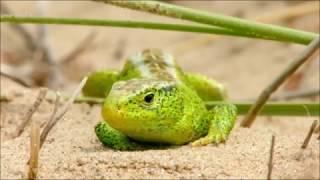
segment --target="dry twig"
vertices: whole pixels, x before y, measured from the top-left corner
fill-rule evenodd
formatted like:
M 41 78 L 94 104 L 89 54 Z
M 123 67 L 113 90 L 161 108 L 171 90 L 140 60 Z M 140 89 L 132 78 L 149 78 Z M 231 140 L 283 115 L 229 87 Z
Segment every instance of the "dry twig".
M 48 29 L 47 25 L 43 24 L 37 26 L 37 40 L 39 45 L 40 43 L 40 47 L 39 47 L 43 53 L 43 61 L 44 61 L 50 65 L 54 65 L 55 63 L 53 56 L 52 49 L 51 50 L 48 34 Z M 44 15 L 47 10 L 47 1 L 37 1 L 36 3 L 37 15 L 40 16 L 44 16 Z
M 89 33 L 79 44 L 79 45 L 74 48 L 68 55 L 61 60 L 61 65 L 69 63 L 74 60 L 78 58 L 77 57 L 87 50 L 93 42 L 95 37 L 96 37 L 96 32 L 92 31 L 94 32 Z
M 49 41 L 49 37 L 48 26 L 43 24 L 37 26 L 37 33 L 34 38 L 22 25 L 18 24 L 10 24 L 24 39 L 31 55 L 30 59 L 34 60 L 25 64 L 22 68 L 14 67 L 10 67 L 10 72 L 5 71 L 1 67 L 1 74 L 2 74 L 21 84 L 25 86 L 32 86 L 37 85 L 51 87 L 55 87 L 60 86 L 63 81 L 65 80 L 57 60 L 56 62 L 52 50 L 51 45 Z M 89 45 L 92 43 L 96 33 L 90 33 L 76 48 L 61 61 L 61 66 L 75 59 L 83 52 L 88 49 Z M 47 1 L 40 1 L 36 3 L 37 16 L 44 16 L 45 12 L 47 11 L 48 3 Z M 12 15 L 12 13 L 8 7 L 1 1 L 1 13 Z
M 315 38 L 301 54 L 293 60 L 291 64 L 274 80 L 271 84 L 266 87 L 260 95 L 255 103 L 250 109 L 248 113 L 242 121 L 241 124 L 242 127 L 250 127 L 251 125 L 262 108 L 273 92 L 278 89 L 279 86 L 291 75 L 305 62 L 306 62 L 311 55 L 319 48 L 320 42 L 320 38 L 318 37 L 319 38 Z
M 41 133 L 40 140 L 41 147 L 44 142 L 49 132 L 56 123 L 62 118 L 64 114 L 68 111 L 76 97 L 78 96 L 81 91 L 87 80 L 87 77 L 85 77 L 80 83 L 68 101 L 64 104 L 62 108 L 58 110 L 56 109 L 58 105 L 59 101 L 59 96 L 61 96 L 57 94 L 57 96 L 55 104 L 55 109 L 51 117 L 49 122 L 46 125 Z
M 7 75 L 11 75 L 11 77 L 15 77 L 14 79 L 22 84 L 26 84 L 30 86 L 35 85 L 45 85 L 51 87 L 55 87 L 61 84 L 63 78 L 58 68 L 57 63 L 54 59 L 52 49 L 50 45 L 48 34 L 48 29 L 47 25 L 41 25 L 37 26 L 37 33 L 34 38 L 22 25 L 16 24 L 11 24 L 14 30 L 16 30 L 23 38 L 26 43 L 26 45 L 31 56 L 30 55 L 30 59 L 34 60 L 27 63 L 22 67 L 29 67 L 26 72 L 20 70 L 26 70 L 18 67 L 11 68 L 13 73 L 9 73 L 5 71 L 0 70 Z M 44 1 L 40 1 L 36 3 L 37 7 L 37 12 L 38 16 L 42 16 L 45 14 L 48 2 Z M 8 14 L 12 14 L 9 8 L 5 4 L 1 2 L 1 12 Z
M 16 131 L 13 135 L 13 138 L 20 136 L 23 131 L 25 127 L 29 122 L 30 121 L 32 116 L 44 99 L 47 93 L 47 89 L 45 88 L 41 88 L 35 102 L 34 103 L 32 107 L 29 108 L 27 112 L 24 119 L 21 124 L 17 127 Z
M 314 131 L 314 133 L 320 133 L 320 122 L 317 127 Z
M 42 131 L 40 139 L 40 148 L 41 148 L 45 140 L 50 129 L 52 128 L 54 119 L 56 115 L 59 105 L 60 101 L 60 98 L 61 96 L 59 92 L 56 92 L 56 97 L 54 107 L 54 109 L 47 124 Z
M 314 131 L 317 125 L 318 121 L 316 120 L 314 120 L 312 124 L 306 137 L 305 138 L 305 139 L 301 147 L 302 149 L 306 149 L 311 138 L 312 134 Z
M 0 69 L 0 75 L 1 75 L 8 78 L 17 83 L 25 87 L 31 87 L 31 84 L 28 82 L 10 73 L 2 71 L 4 70 L 2 69 Z
M 273 157 L 274 149 L 275 137 L 273 134 L 272 136 L 270 149 L 269 153 L 270 151 L 268 166 L 268 173 L 267 178 L 268 180 L 271 179 L 273 164 Z
M 22 25 L 18 24 L 10 24 L 10 25 L 13 29 L 14 30 L 23 37 L 25 44 L 25 46 L 30 50 L 28 51 L 32 52 L 37 48 L 37 44 L 34 40 L 32 36 Z M 6 5 L 6 4 L 1 1 L 0 2 L 1 14 L 5 14 L 12 15 L 12 11 Z
M 6 96 L 0 95 L 0 102 L 8 102 L 12 100 L 10 98 Z
M 40 61 L 38 61 L 38 63 L 34 64 L 35 68 L 41 62 L 44 69 L 45 67 L 48 73 L 47 75 L 43 77 L 44 84 L 49 87 L 55 87 L 60 85 L 63 80 L 63 75 L 62 77 L 61 72 L 58 66 L 58 62 L 56 61 L 55 60 L 54 55 L 51 44 L 49 40 L 49 37 L 48 26 L 44 24 L 40 24 L 42 25 L 37 26 L 37 41 L 39 45 L 39 49 L 42 55 Z M 46 11 L 47 11 L 49 1 L 37 1 L 37 12 L 38 16 L 42 17 L 44 16 Z M 34 74 L 38 74 L 40 70 L 40 74 L 41 73 L 41 69 L 37 68 L 34 69 Z
M 288 91 L 293 91 L 293 90 L 301 88 L 302 83 L 304 80 L 306 76 L 306 74 L 308 70 L 312 65 L 312 63 L 319 59 L 319 51 L 318 53 L 314 53 L 300 70 L 294 73 L 284 84 L 283 89 L 287 90 Z
M 40 145 L 40 138 L 39 134 L 40 130 L 39 124 L 35 121 L 32 121 L 31 127 L 30 144 L 30 158 L 28 162 L 29 166 L 28 179 L 36 179 L 38 170 L 38 161 Z

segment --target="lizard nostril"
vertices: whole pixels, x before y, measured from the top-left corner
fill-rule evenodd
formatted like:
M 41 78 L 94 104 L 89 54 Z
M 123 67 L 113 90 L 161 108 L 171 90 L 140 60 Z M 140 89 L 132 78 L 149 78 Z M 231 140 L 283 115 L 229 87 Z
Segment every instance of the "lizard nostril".
M 126 83 L 123 81 L 119 81 L 117 82 L 113 85 L 112 89 L 117 90 L 123 89 L 122 88 L 122 86 Z

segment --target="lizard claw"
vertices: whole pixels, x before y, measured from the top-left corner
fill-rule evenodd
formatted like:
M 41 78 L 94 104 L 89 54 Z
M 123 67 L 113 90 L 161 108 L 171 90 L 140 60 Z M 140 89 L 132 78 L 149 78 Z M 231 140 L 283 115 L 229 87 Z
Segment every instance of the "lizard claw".
M 193 147 L 202 146 L 204 146 L 211 143 L 212 142 L 212 138 L 206 136 L 206 137 L 201 138 L 195 141 L 191 144 Z
M 217 134 L 213 136 L 206 136 L 199 139 L 195 141 L 191 144 L 194 147 L 199 146 L 203 146 L 213 143 L 213 144 L 217 144 L 226 140 L 226 135 L 222 134 Z

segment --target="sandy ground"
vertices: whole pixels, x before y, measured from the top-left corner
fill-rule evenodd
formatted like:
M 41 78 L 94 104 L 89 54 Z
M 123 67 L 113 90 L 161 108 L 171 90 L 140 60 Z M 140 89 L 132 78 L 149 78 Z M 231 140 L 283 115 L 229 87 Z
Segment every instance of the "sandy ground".
M 39 166 L 39 178 L 51 179 L 82 178 L 90 179 L 97 178 L 125 179 L 136 178 L 168 179 L 175 178 L 202 178 L 214 179 L 229 178 L 262 179 L 267 177 L 269 152 L 272 133 L 276 136 L 274 153 L 272 178 L 293 179 L 320 179 L 320 158 L 319 141 L 313 136 L 307 149 L 302 151 L 300 147 L 313 120 L 320 118 L 310 117 L 259 117 L 251 129 L 240 128 L 237 124 L 226 143 L 217 146 L 211 145 L 205 147 L 193 148 L 188 145 L 164 149 L 129 152 L 119 152 L 103 147 L 94 134 L 93 127 L 100 119 L 100 107 L 83 104 L 75 104 L 62 120 L 53 128 L 40 153 Z M 153 47 L 164 49 L 175 55 L 179 64 L 187 71 L 199 72 L 224 83 L 229 92 L 230 99 L 235 100 L 254 99 L 267 84 L 302 50 L 303 46 L 266 41 L 235 38 L 223 38 L 207 41 L 209 36 L 187 33 L 109 28 L 77 27 L 65 26 L 49 26 L 51 43 L 54 55 L 58 60 L 66 54 L 92 30 L 97 31 L 96 46 L 64 69 L 67 76 L 74 82 L 60 90 L 68 92 L 74 88 L 75 80 L 81 79 L 88 71 L 103 68 L 121 68 L 125 57 L 141 49 Z M 29 156 L 29 126 L 19 138 L 12 139 L 10 135 L 15 129 L 36 97 L 38 89 L 30 89 L 24 88 L 1 76 L 1 95 L 9 98 L 10 102 L 1 102 L 1 179 L 14 179 L 26 177 L 27 168 L 26 163 Z M 47 14 L 53 16 L 98 18 L 145 19 L 173 21 L 166 18 L 148 15 L 90 2 L 51 2 Z M 179 4 L 235 16 L 254 17 L 264 12 L 268 12 L 286 7 L 293 4 L 284 2 L 232 2 L 226 1 L 206 2 L 177 2 Z M 302 83 L 301 88 L 319 87 L 319 61 L 314 61 L 306 73 L 306 78 Z M 311 15 L 291 22 L 289 26 L 312 31 L 319 29 L 319 18 Z M 35 114 L 33 119 L 42 123 L 48 119 L 53 109 L 52 100 L 53 92 L 49 91 L 49 97 Z M 17 15 L 33 15 L 34 2 L 19 2 L 9 1 L 8 4 Z M 8 49 L 18 46 L 11 43 L 13 37 L 7 35 L 5 40 L 1 40 L 1 46 Z M 1 37 L 9 33 L 7 27 L 1 24 Z M 206 42 L 202 46 L 197 45 L 199 41 Z M 34 32 L 34 27 L 30 25 L 29 30 Z

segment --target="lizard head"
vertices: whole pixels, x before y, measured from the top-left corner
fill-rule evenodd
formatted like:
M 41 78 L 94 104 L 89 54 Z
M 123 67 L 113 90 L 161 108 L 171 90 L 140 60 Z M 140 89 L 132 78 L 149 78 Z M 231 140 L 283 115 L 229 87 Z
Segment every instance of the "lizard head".
M 171 131 L 174 125 L 183 115 L 185 97 L 185 93 L 181 87 L 181 85 L 174 81 L 163 81 L 155 79 L 134 79 L 130 80 L 116 82 L 113 86 L 105 101 L 102 110 L 102 114 L 105 121 L 113 128 L 135 139 L 145 141 L 162 141 L 165 137 L 166 131 Z

